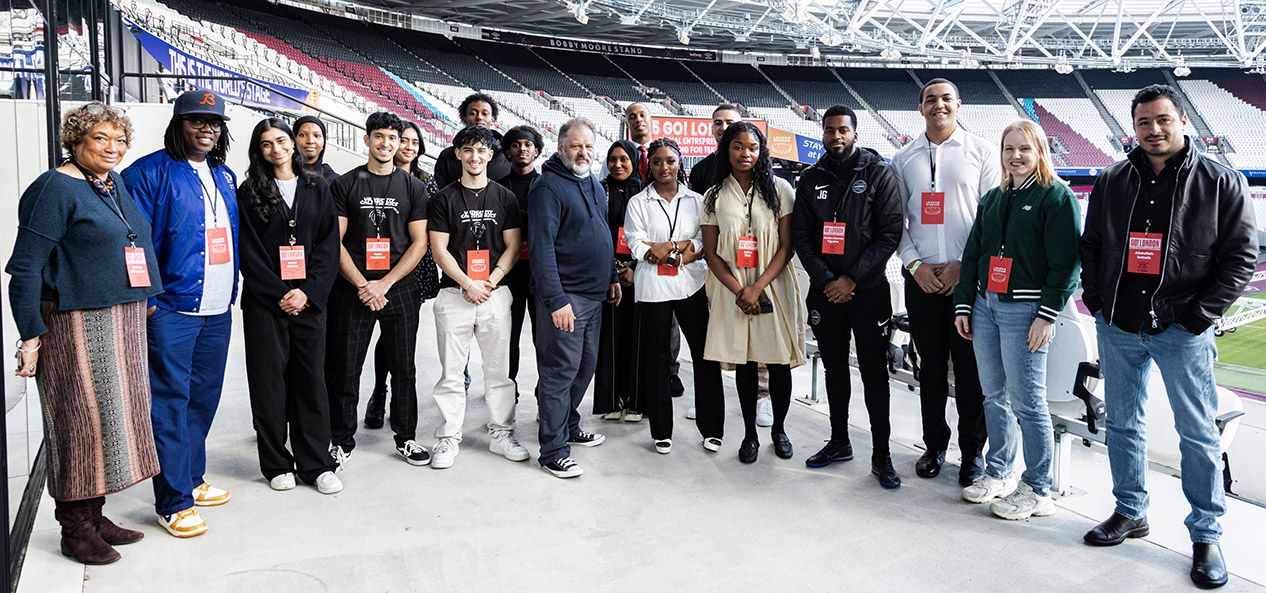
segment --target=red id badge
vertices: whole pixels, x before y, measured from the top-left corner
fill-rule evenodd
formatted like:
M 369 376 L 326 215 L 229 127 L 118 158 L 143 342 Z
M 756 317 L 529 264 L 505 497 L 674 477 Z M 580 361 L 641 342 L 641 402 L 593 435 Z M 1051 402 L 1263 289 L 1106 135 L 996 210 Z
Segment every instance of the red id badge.
M 520 260 L 528 260 L 529 254 L 528 239 L 522 239 L 520 248 L 519 257 Z
M 1003 294 L 1008 293 L 1009 280 L 1013 258 L 990 256 L 988 275 L 987 291 Z
M 225 227 L 217 227 L 206 230 L 206 246 L 210 264 L 220 264 L 229 263 L 231 260 L 229 249 L 229 240 L 228 229 Z
M 921 213 L 921 223 L 928 225 L 939 225 L 944 224 L 944 192 L 922 192 Z
M 366 238 L 366 270 L 390 270 L 390 238 Z
M 658 276 L 678 276 L 679 272 L 679 266 L 663 264 L 657 264 L 657 272 Z
M 143 248 L 131 247 L 125 248 L 125 263 L 127 270 L 130 286 L 134 288 L 149 287 L 151 285 L 145 253 Z
M 626 238 L 624 228 L 622 225 L 618 230 L 618 237 L 617 244 L 615 248 L 615 252 L 621 254 L 631 255 L 631 251 Z
M 758 247 L 756 238 L 747 236 L 740 236 L 738 240 L 738 251 L 737 266 L 745 268 L 756 268 Z
M 279 246 L 280 276 L 282 280 L 301 280 L 306 278 L 306 269 L 305 250 L 303 246 Z
M 822 254 L 843 254 L 845 245 L 845 233 L 846 223 L 826 222 L 824 224 L 822 238 Z
M 1161 274 L 1162 260 L 1163 238 L 1161 233 L 1143 233 L 1131 232 L 1128 236 L 1128 250 L 1127 271 L 1131 273 L 1154 275 Z
M 467 265 L 467 276 L 473 280 L 482 281 L 488 281 L 490 277 L 489 254 L 489 250 L 468 250 L 466 255 Z

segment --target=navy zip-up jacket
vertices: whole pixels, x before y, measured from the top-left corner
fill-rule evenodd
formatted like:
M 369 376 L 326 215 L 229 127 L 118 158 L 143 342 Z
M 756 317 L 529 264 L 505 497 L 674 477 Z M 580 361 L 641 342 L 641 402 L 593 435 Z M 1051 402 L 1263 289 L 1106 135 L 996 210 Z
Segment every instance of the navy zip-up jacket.
M 570 303 L 566 295 L 571 294 L 598 301 L 605 300 L 610 285 L 618 281 L 614 261 L 614 247 L 607 224 L 607 203 L 605 191 L 594 176 L 576 177 L 563 163 L 558 153 L 547 159 L 540 177 L 533 184 L 528 194 L 529 244 L 529 259 L 532 275 L 532 291 L 538 301 L 543 301 L 549 311 L 557 311 Z

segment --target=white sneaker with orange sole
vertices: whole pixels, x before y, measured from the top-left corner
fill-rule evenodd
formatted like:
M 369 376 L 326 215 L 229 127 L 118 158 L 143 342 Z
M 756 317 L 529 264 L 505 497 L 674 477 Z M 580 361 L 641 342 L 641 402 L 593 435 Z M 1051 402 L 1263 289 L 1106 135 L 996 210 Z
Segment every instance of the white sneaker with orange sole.
M 171 515 L 158 515 L 158 523 L 172 535 L 178 538 L 188 538 L 203 534 L 208 530 L 207 525 L 194 508 L 190 508 Z
M 193 497 L 196 506 L 205 507 L 218 506 L 229 502 L 230 498 L 230 493 L 226 490 L 214 487 L 205 482 L 193 490 Z

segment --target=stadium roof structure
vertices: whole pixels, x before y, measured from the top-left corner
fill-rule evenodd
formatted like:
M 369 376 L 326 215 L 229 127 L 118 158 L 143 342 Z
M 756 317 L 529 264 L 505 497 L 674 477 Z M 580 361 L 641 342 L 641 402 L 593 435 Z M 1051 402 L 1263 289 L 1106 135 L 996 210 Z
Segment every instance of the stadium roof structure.
M 798 56 L 828 63 L 875 62 L 945 66 L 1009 65 L 1015 67 L 1035 65 L 1109 68 L 1218 66 L 1262 69 L 1266 64 L 1266 0 L 421 0 L 357 0 L 359 5 L 477 27 L 581 40 L 783 56 Z M 338 0 L 317 0 L 324 6 L 347 4 Z

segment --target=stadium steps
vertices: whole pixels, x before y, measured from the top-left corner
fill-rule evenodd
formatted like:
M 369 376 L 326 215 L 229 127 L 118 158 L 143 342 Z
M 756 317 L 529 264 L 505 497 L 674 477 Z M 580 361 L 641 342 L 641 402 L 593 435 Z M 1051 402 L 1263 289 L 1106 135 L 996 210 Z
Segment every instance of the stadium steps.
M 1094 105 L 1098 111 L 1101 117 L 1117 137 L 1131 136 L 1133 131 L 1127 131 L 1120 125 L 1118 121 L 1109 111 L 1101 99 L 1091 88 L 1080 72 L 1074 71 L 1072 75 L 1082 89 L 1085 95 Z
M 907 136 L 899 131 L 885 118 L 875 109 L 871 105 L 861 94 L 848 83 L 844 79 L 836 69 L 832 67 L 826 67 L 837 78 L 840 83 L 871 116 L 874 120 L 882 126 L 886 132 L 886 136 L 890 143 L 899 149 L 902 145 L 896 136 Z
M 1068 165 L 1075 167 L 1102 167 L 1112 163 L 1113 159 L 1106 154 L 1067 123 L 1057 117 L 1038 102 L 1034 102 L 1033 108 L 1039 123 L 1048 135 L 1058 138 L 1068 152 L 1062 154 Z

